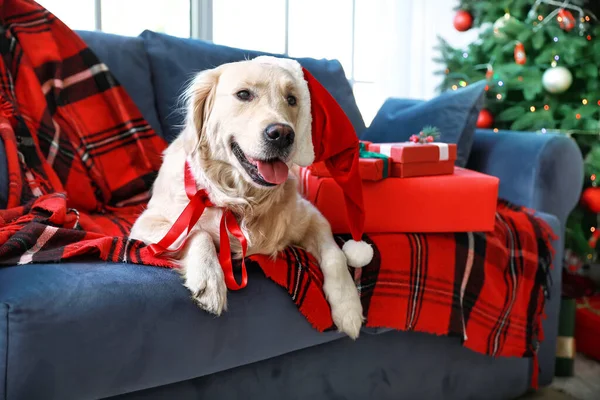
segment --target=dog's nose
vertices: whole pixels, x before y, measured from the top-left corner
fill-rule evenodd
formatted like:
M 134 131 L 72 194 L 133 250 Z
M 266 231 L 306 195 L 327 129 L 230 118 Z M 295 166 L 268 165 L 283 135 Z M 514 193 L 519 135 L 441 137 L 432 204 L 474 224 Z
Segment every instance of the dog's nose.
M 264 134 L 267 142 L 280 149 L 283 149 L 292 145 L 294 141 L 295 134 L 291 126 L 284 124 L 279 123 L 275 123 L 268 126 L 265 130 Z

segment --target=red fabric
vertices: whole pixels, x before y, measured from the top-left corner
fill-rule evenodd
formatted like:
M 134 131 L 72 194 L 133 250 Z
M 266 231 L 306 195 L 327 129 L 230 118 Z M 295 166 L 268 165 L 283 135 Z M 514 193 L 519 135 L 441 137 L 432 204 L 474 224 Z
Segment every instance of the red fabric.
M 133 222 L 148 200 L 148 190 L 158 170 L 166 143 L 153 132 L 120 85 L 76 35 L 39 5 L 27 0 L 0 0 L 0 23 L 6 28 L 0 35 L 0 111 L 0 135 L 7 150 L 10 184 L 8 208 L 0 211 L 0 266 L 30 263 L 67 262 L 75 258 L 174 267 L 168 260 L 154 255 L 151 247 L 127 237 Z M 466 347 L 482 353 L 497 356 L 532 357 L 541 335 L 541 317 L 552 255 L 551 241 L 554 237 L 549 227 L 526 211 L 500 201 L 492 231 L 487 233 L 407 234 L 377 234 L 364 238 L 374 246 L 375 258 L 363 269 L 350 269 L 361 295 L 367 326 L 426 332 L 461 337 Z M 269 277 L 287 291 L 304 316 L 320 331 L 334 328 L 323 290 L 323 277 L 313 257 L 300 248 L 290 247 L 274 258 L 254 255 L 246 260 L 248 267 L 257 266 Z M 349 140 L 342 150 L 319 149 L 321 156 L 344 161 L 347 173 L 358 174 L 357 142 Z M 326 126 L 338 122 L 316 112 L 315 122 Z M 317 145 L 338 139 L 328 135 L 316 140 Z M 350 186 L 347 175 L 333 175 Z M 340 247 L 349 236 L 336 236 Z M 362 200 L 353 206 L 362 214 Z M 410 205 L 421 209 L 424 205 L 416 202 Z M 361 196 L 354 193 L 349 196 L 358 201 Z M 390 204 L 381 202 L 382 210 Z M 424 215 L 428 209 L 414 214 Z
M 456 167 L 454 174 L 413 178 L 389 178 L 376 182 L 363 181 L 363 189 L 366 219 L 364 231 L 368 234 L 373 233 L 424 232 L 447 232 L 490 231 L 494 229 L 499 182 L 498 178 Z M 309 168 L 302 168 L 300 172 L 300 188 L 303 195 L 319 209 L 330 223 L 335 234 L 349 232 L 346 216 L 338 205 L 342 200 L 342 192 L 332 179 L 313 176 Z
M 365 215 L 359 165 L 359 140 L 350 121 L 340 106 L 327 90 L 311 75 L 309 71 L 303 68 L 304 77 L 307 82 L 311 98 L 312 138 L 315 155 L 315 162 L 324 162 L 333 178 L 343 191 L 343 196 L 349 228 L 354 240 L 360 241 L 364 231 Z
M 125 259 L 165 266 L 165 261 L 156 259 L 138 243 L 131 242 L 125 236 L 148 198 L 148 191 L 161 163 L 161 153 L 165 148 L 165 142 L 154 133 L 124 90 L 78 37 L 51 14 L 34 2 L 19 0 L 0 0 L 0 21 L 5 29 L 0 35 L 1 60 L 0 65 L 0 101 L 2 112 L 0 119 L 0 135 L 7 150 L 9 181 L 8 210 L 0 210 L 0 260 L 5 264 L 52 261 L 86 253 L 114 261 Z M 55 250 L 41 251 L 50 247 Z
M 488 233 L 404 234 L 370 234 L 366 240 L 374 246 L 375 254 L 370 264 L 360 269 L 350 268 L 360 293 L 367 327 L 415 331 L 455 337 L 466 347 L 479 353 L 496 356 L 533 357 L 536 364 L 536 346 L 543 338 L 541 321 L 553 252 L 550 242 L 555 236 L 546 224 L 522 209 L 503 201 L 497 205 L 494 229 Z M 334 328 L 328 309 L 328 305 L 321 291 L 323 277 L 313 257 L 300 249 L 290 248 L 275 260 L 267 256 L 252 257 L 272 280 L 285 287 L 303 313 L 319 331 Z M 351 237 L 340 234 L 337 238 L 340 246 Z M 538 385 L 534 373 L 532 386 Z
M 391 176 L 391 162 L 384 163 L 384 160 L 378 159 L 371 159 L 359 158 L 359 173 L 362 180 L 373 181 L 378 181 L 390 176 Z M 314 176 L 323 177 L 331 177 L 331 174 L 324 162 L 317 162 L 308 167 Z M 385 171 L 386 164 L 388 170 Z
M 405 143 L 396 143 L 391 146 L 389 155 L 394 163 L 413 163 L 436 162 L 440 162 L 440 150 L 438 146 L 431 144 L 423 144 L 407 142 Z M 455 144 L 447 144 L 448 148 L 448 160 L 456 161 L 457 155 L 457 148 Z M 368 145 L 368 151 L 380 153 L 381 151 L 381 143 L 372 143 Z
M 600 294 L 589 296 L 585 296 L 577 299 L 577 307 L 575 319 L 575 340 L 577 351 L 582 353 L 590 357 L 600 361 Z

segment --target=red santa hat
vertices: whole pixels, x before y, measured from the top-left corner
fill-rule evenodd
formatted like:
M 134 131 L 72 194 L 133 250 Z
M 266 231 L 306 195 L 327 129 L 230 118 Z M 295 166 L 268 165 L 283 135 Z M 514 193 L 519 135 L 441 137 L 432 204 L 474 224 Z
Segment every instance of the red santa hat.
M 365 216 L 362 191 L 362 182 L 359 172 L 359 140 L 352 124 L 342 108 L 327 90 L 304 68 L 296 60 L 266 56 L 261 56 L 252 60 L 257 62 L 280 66 L 292 74 L 301 84 L 301 91 L 298 95 L 299 113 L 298 123 L 295 128 L 297 143 L 292 160 L 296 165 L 306 167 L 315 162 L 324 162 L 333 178 L 343 191 L 349 227 L 353 239 L 346 242 L 343 248 L 349 266 L 358 268 L 369 264 L 373 257 L 373 248 L 362 240 Z

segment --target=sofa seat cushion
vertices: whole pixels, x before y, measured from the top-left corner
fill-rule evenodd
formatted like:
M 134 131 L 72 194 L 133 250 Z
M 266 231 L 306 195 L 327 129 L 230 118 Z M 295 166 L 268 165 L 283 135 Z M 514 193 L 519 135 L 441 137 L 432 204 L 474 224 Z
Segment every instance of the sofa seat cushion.
M 249 271 L 249 286 L 243 290 L 229 293 L 228 311 L 220 317 L 209 315 L 194 304 L 176 271 L 154 267 L 105 263 L 74 263 L 8 267 L 0 269 L 0 302 L 5 306 L 0 327 L 0 345 L 6 340 L 7 354 L 0 362 L 5 363 L 6 381 L 7 399 L 37 398 L 35 394 L 45 393 L 45 400 L 62 399 L 101 398 L 195 378 L 342 338 L 338 332 L 320 333 L 313 329 L 296 308 L 286 291 L 266 278 L 259 269 Z
M 178 134 L 183 122 L 182 105 L 179 100 L 185 87 L 197 72 L 231 62 L 240 61 L 266 54 L 270 55 L 274 54 L 228 47 L 194 39 L 186 39 L 146 30 L 140 35 L 144 40 L 150 61 L 157 100 L 160 121 L 167 140 L 172 141 Z M 350 85 L 341 64 L 336 60 L 315 59 L 309 58 L 296 58 L 331 94 L 337 101 L 345 112 L 352 123 L 358 136 L 365 130 L 365 124 L 357 105 Z
M 100 60 L 107 65 L 116 79 L 124 88 L 138 108 L 143 116 L 153 129 L 160 135 L 162 130 L 158 117 L 149 62 L 142 39 L 138 37 L 131 37 L 93 31 L 78 31 L 76 32 Z

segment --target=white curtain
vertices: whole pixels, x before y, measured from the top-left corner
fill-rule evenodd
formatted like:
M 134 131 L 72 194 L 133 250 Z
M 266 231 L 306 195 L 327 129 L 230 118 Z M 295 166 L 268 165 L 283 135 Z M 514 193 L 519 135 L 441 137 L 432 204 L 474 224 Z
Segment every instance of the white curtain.
M 441 35 L 454 46 L 465 46 L 476 39 L 477 31 L 457 32 L 453 26 L 454 10 L 457 0 L 383 0 L 371 2 L 376 7 L 379 18 L 377 22 L 378 38 L 376 55 L 373 61 L 379 65 L 379 74 L 376 82 L 378 101 L 382 102 L 385 98 L 396 97 L 422 99 L 426 100 L 436 96 L 436 88 L 442 78 L 434 75 L 435 71 L 441 67 L 431 60 L 437 55 L 434 47 L 437 43 L 437 35 Z

